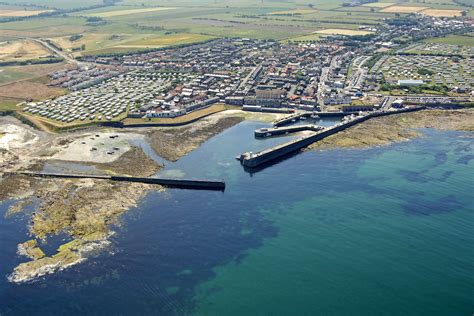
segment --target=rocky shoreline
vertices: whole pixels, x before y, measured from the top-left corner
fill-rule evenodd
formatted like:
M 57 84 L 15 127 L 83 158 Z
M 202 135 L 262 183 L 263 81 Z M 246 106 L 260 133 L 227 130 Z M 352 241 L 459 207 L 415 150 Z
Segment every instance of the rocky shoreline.
M 7 200 L 15 200 L 4 216 L 13 216 L 35 201 L 38 205 L 30 216 L 28 240 L 18 245 L 18 254 L 29 259 L 14 268 L 9 280 L 16 283 L 31 281 L 41 276 L 59 271 L 86 260 L 88 251 L 107 247 L 111 234 L 110 225 L 118 225 L 122 214 L 136 205 L 149 191 L 164 191 L 161 186 L 137 183 L 110 182 L 105 180 L 79 179 L 40 179 L 19 175 L 0 176 L 0 202 Z M 416 129 L 425 127 L 449 130 L 474 131 L 474 110 L 427 110 L 418 112 L 375 118 L 336 134 L 312 145 L 307 149 L 357 148 L 381 145 L 407 140 L 420 135 Z M 201 145 L 206 140 L 249 117 L 236 111 L 231 113 L 220 113 L 209 117 L 186 127 L 159 129 L 153 128 L 145 130 L 146 137 L 141 137 L 163 158 L 175 161 Z M 41 134 L 19 124 L 20 129 L 11 129 L 21 134 L 11 138 L 16 141 L 8 144 L 8 150 L 0 149 L 0 166 L 3 171 L 34 170 L 42 170 L 47 162 L 59 152 L 67 150 L 71 146 L 80 145 L 83 138 L 92 136 L 80 134 L 53 136 Z M 113 161 L 101 162 L 81 162 L 85 166 L 92 166 L 99 172 L 131 175 L 132 176 L 151 176 L 163 167 L 147 156 L 140 147 L 130 145 L 128 150 L 119 154 Z M 64 232 L 69 237 L 69 241 L 58 248 L 55 254 L 48 256 L 41 250 L 42 244 L 50 237 Z M 109 133 L 99 138 L 105 142 L 109 139 Z
M 88 252 L 92 249 L 100 249 L 108 245 L 108 239 L 113 233 L 110 229 L 111 225 L 119 225 L 121 215 L 135 205 L 150 191 L 164 191 L 163 186 L 138 183 L 110 182 L 105 180 L 87 179 L 40 179 L 19 175 L 7 174 L 0 177 L 0 202 L 7 200 L 15 200 L 4 216 L 14 216 L 35 200 L 39 204 L 31 214 L 28 228 L 30 239 L 18 245 L 18 255 L 30 259 L 16 266 L 8 278 L 12 282 L 19 283 L 32 281 L 39 277 L 59 271 L 86 260 Z M 88 151 L 87 143 L 94 139 L 103 145 L 110 141 L 109 147 L 116 146 L 117 142 L 112 143 L 115 133 L 99 132 L 81 134 L 43 135 L 17 122 L 7 119 L 13 130 L 20 134 L 11 136 L 18 141 L 6 150 L 0 150 L 0 165 L 3 171 L 23 171 L 42 170 L 47 162 L 62 162 L 56 157 L 78 157 L 76 164 L 96 168 L 97 172 L 146 177 L 154 174 L 163 167 L 147 156 L 141 148 L 132 144 L 124 145 L 113 160 L 102 162 L 79 161 L 81 147 Z M 204 141 L 243 120 L 243 116 L 231 117 L 216 115 L 192 125 L 178 129 L 159 130 L 149 129 L 149 135 L 155 133 L 170 133 L 172 139 L 164 151 L 157 150 L 158 154 L 169 153 L 169 159 L 178 159 L 200 145 Z M 55 254 L 48 256 L 40 249 L 48 237 L 63 233 L 70 237 L 70 241 L 58 247 Z M 132 137 L 137 131 L 133 130 L 120 134 L 122 141 L 137 139 L 141 141 L 146 139 L 142 136 Z
M 318 150 L 340 148 L 364 148 L 374 146 L 381 146 L 396 142 L 406 141 L 420 136 L 419 128 L 433 128 L 443 130 L 474 131 L 474 110 L 425 110 L 421 111 L 374 118 L 330 136 L 309 146 L 306 150 Z

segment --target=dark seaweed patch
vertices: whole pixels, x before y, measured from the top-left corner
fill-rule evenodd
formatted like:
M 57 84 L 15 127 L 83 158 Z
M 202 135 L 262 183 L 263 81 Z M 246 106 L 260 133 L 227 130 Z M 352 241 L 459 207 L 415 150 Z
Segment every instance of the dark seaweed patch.
M 415 215 L 430 215 L 451 212 L 455 211 L 460 208 L 462 208 L 462 203 L 457 200 L 454 196 L 449 195 L 433 201 L 425 199 L 415 198 L 409 200 L 402 206 L 407 213 Z
M 468 165 L 471 160 L 474 160 L 474 155 L 470 154 L 471 155 L 466 155 L 459 158 L 458 158 L 456 162 L 459 164 L 461 164 Z

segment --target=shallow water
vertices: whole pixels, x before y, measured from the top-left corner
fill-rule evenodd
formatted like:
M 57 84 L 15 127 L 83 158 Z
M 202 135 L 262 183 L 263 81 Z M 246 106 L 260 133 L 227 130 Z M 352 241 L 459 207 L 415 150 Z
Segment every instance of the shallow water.
M 311 151 L 296 155 L 253 174 L 245 173 L 234 157 L 244 151 L 256 151 L 282 142 L 292 137 L 258 140 L 253 138 L 253 129 L 267 125 L 254 122 L 244 122 L 225 131 L 176 163 L 168 163 L 161 175 L 172 174 L 182 177 L 224 179 L 227 185 L 225 193 L 171 189 L 163 193 L 151 193 L 124 216 L 110 247 L 106 252 L 79 265 L 29 284 L 15 285 L 0 279 L 0 314 L 79 314 L 83 313 L 237 315 L 261 314 L 330 315 L 470 315 L 474 309 L 474 202 L 473 197 L 474 137 L 467 133 L 424 130 L 424 136 L 409 142 L 362 150 Z M 15 255 L 17 243 L 26 240 L 26 215 L 8 219 L 0 218 L 1 275 L 6 276 L 23 259 Z M 8 202 L 0 205 L 1 213 L 7 209 Z

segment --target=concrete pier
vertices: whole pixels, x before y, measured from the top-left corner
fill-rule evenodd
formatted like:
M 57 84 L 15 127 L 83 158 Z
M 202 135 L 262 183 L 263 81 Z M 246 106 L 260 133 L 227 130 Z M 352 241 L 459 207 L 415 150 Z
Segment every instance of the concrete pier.
M 314 133 L 308 136 L 297 139 L 256 153 L 247 152 L 240 155 L 239 159 L 244 167 L 251 168 L 255 168 L 263 164 L 269 163 L 273 160 L 278 159 L 293 152 L 294 152 L 328 136 L 335 134 L 345 129 L 367 120 L 371 118 L 396 114 L 417 111 L 424 109 L 426 107 L 416 107 L 397 110 L 372 112 L 366 115 L 354 117 L 343 122 Z
M 280 119 L 273 122 L 274 127 L 278 127 L 290 124 L 294 122 L 303 118 L 310 118 L 311 116 L 328 117 L 342 117 L 350 115 L 357 115 L 360 113 L 358 112 L 345 112 L 340 111 L 336 112 L 305 112 L 293 114 L 289 116 Z
M 287 134 L 292 133 L 294 133 L 302 131 L 318 131 L 323 129 L 323 127 L 311 124 L 306 124 L 308 125 L 300 125 L 284 127 L 264 128 L 262 128 L 255 130 L 255 137 L 258 138 L 268 137 Z
M 46 178 L 58 178 L 81 179 L 100 179 L 113 181 L 130 182 L 135 182 L 151 184 L 159 184 L 167 187 L 187 189 L 214 190 L 225 191 L 225 182 L 221 181 L 203 180 L 170 179 L 165 178 L 149 177 L 114 176 L 104 175 L 82 174 L 53 173 L 35 172 L 24 172 L 15 172 L 5 173 L 5 175 L 12 174 Z
M 273 124 L 276 127 L 278 127 L 290 124 L 295 121 L 300 119 L 303 117 L 308 117 L 312 115 L 312 112 L 305 112 L 303 113 L 299 113 L 288 116 L 278 120 L 274 121 Z

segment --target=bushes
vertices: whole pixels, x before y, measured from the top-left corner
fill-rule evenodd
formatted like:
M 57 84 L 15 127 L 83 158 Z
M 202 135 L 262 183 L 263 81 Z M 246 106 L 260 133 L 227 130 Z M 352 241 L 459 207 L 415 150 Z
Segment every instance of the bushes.
M 426 68 L 421 68 L 417 70 L 417 73 L 420 75 L 433 75 L 434 73 L 434 72 Z

